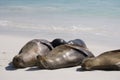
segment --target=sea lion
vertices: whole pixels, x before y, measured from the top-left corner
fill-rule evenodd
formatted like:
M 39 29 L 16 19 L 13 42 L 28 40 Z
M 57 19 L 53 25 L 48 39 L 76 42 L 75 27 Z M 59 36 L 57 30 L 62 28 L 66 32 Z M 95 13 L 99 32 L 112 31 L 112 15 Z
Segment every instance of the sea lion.
M 54 39 L 51 43 L 54 48 L 57 46 L 62 45 L 67 43 L 64 39 L 60 38 L 55 38 L 57 39 Z
M 71 40 L 67 42 L 69 44 L 73 44 L 78 45 L 82 47 L 87 48 L 87 47 L 84 41 L 80 39 L 73 39 L 75 40 Z
M 80 39 L 77 39 L 71 40 L 67 42 L 63 39 L 61 38 L 58 38 L 54 39 L 51 43 L 53 47 L 54 47 L 65 44 L 73 44 L 78 45 L 82 47 L 87 48 L 87 47 L 84 41 Z
M 48 52 L 52 50 L 53 48 L 50 42 L 46 40 L 42 39 L 34 39 L 28 42 L 28 43 L 24 45 L 22 49 L 20 50 L 19 54 L 14 57 L 12 62 L 14 66 L 14 67 L 18 68 L 22 68 L 34 66 L 36 65 L 36 57 L 38 54 L 42 56 L 46 56 L 48 53 Z
M 84 60 L 83 61 L 81 67 L 82 65 L 82 69 L 87 70 L 120 70 L 120 49 L 116 50 L 114 50 L 105 52 L 94 58 L 88 58 Z
M 36 57 L 38 54 L 42 56 L 46 56 L 48 53 L 50 51 L 55 47 L 66 43 L 65 40 L 64 40 L 60 38 L 58 38 L 54 39 L 54 40 L 50 42 L 46 40 L 42 39 L 34 39 L 30 41 L 26 44 L 24 46 L 20 51 L 19 54 L 14 57 L 12 62 L 15 67 L 18 68 L 22 68 L 34 66 L 36 65 Z
M 43 56 L 39 55 L 37 57 L 37 62 L 38 60 L 37 64 L 40 68 L 51 69 L 56 69 L 70 67 L 76 66 L 81 64 L 82 60 L 88 57 L 94 57 L 94 56 L 89 50 L 78 45 L 72 44 L 63 44 L 65 45 L 61 45 L 56 47 L 51 51 L 49 53 L 47 56 Z

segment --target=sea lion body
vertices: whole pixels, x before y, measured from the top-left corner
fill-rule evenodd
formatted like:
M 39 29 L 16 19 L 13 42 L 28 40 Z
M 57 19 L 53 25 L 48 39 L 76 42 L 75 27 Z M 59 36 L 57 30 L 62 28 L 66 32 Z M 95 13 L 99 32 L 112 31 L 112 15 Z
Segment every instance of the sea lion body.
M 115 50 L 111 51 L 105 52 L 98 56 L 94 58 L 90 58 L 86 59 L 82 62 L 82 68 L 86 70 L 120 70 L 120 50 Z
M 53 48 L 49 41 L 42 39 L 35 39 L 28 42 L 28 43 L 24 45 L 22 49 L 20 51 L 18 55 L 17 55 L 13 58 L 13 62 L 12 62 L 15 67 L 17 68 L 21 68 L 35 66 L 36 64 L 36 56 L 38 55 L 45 56 L 49 53 L 48 52 L 52 50 Z
M 85 48 L 81 47 L 77 45 L 69 44 L 64 44 L 66 45 L 62 45 L 58 46 L 51 51 L 48 55 L 43 57 L 44 56 L 39 56 L 37 57 L 38 61 L 38 66 L 42 67 L 41 66 L 45 68 L 46 69 L 56 69 L 70 67 L 76 66 L 81 64 L 82 60 L 86 58 L 87 57 L 93 57 L 93 54 Z

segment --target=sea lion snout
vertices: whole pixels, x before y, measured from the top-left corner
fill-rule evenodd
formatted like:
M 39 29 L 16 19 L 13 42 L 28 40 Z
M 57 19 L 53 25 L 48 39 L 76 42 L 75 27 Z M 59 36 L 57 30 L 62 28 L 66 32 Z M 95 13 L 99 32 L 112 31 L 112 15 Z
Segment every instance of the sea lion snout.
M 13 63 L 14 67 L 19 68 L 24 68 L 25 66 L 24 67 L 24 62 L 18 55 L 13 58 Z
M 81 65 L 82 70 L 88 70 L 89 69 L 83 62 Z
M 91 70 L 90 67 L 86 66 L 85 64 L 81 64 L 82 71 L 83 70 Z
M 92 58 L 85 59 L 82 63 L 81 67 L 85 69 L 86 70 L 120 70 L 119 61 L 120 63 L 120 50 L 111 50 L 113 51 L 108 51 L 103 53 L 96 57 Z
M 93 65 L 94 58 L 87 58 L 83 60 L 81 66 L 83 70 L 91 70 Z

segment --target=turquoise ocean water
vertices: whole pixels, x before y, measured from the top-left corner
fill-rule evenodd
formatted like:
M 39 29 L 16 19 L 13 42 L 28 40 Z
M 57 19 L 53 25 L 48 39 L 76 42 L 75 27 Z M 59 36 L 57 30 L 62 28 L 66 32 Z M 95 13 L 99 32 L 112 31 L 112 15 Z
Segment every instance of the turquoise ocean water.
M 92 42 L 96 41 L 96 43 L 101 41 L 101 43 L 104 42 L 112 43 L 116 42 L 116 44 L 120 42 L 120 38 L 118 37 L 120 33 L 120 0 L 0 0 L 0 34 L 4 34 L 27 35 L 36 37 L 41 38 L 47 37 L 52 38 L 60 37 L 68 39 L 75 38 L 81 38 L 87 41 L 87 40 L 94 41 Z

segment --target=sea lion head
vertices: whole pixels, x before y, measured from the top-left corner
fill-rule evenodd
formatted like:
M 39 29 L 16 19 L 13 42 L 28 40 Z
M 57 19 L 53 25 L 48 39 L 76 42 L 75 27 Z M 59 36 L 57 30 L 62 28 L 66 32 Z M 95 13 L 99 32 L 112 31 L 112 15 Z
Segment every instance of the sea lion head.
M 63 39 L 59 38 L 55 38 L 57 39 L 54 39 L 51 43 L 53 47 L 59 46 L 60 45 L 68 43 Z
M 46 68 L 47 70 L 48 66 L 47 63 L 44 57 L 40 55 L 38 55 L 37 58 L 37 67 L 38 65 L 40 69 L 42 69 Z M 43 63 L 44 63 L 44 64 L 43 65 Z
M 84 41 L 80 39 L 76 39 L 68 41 L 68 44 L 73 44 L 78 45 L 84 48 L 88 48 L 87 47 Z
M 13 59 L 13 62 L 12 62 L 15 68 L 24 68 L 25 66 L 23 60 L 18 56 L 20 55 L 16 55 Z
M 50 42 L 42 39 L 35 39 L 28 42 L 28 43 L 24 45 L 22 49 L 20 51 L 18 55 L 16 55 L 13 59 L 13 63 L 12 61 L 14 67 L 15 66 L 16 68 L 20 68 L 29 67 L 36 66 L 36 61 L 37 63 L 36 59 L 37 55 L 42 55 L 43 56 L 47 55 L 49 51 L 53 48 L 51 44 L 49 43 Z
M 83 70 L 92 70 L 92 68 L 94 65 L 94 59 L 96 58 L 87 58 L 83 60 L 81 66 Z
M 36 56 L 34 55 L 25 55 L 20 54 L 16 55 L 13 59 L 13 63 L 12 61 L 14 67 L 17 68 L 21 68 L 30 67 L 36 65 Z

